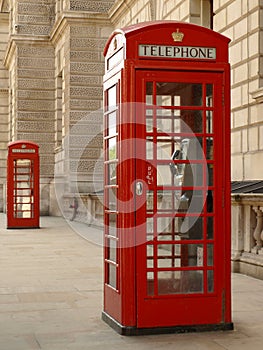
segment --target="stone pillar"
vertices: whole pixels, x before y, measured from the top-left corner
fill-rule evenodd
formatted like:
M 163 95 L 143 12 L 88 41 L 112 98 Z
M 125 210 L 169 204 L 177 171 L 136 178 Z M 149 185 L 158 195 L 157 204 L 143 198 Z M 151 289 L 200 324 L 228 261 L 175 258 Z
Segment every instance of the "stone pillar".
M 113 29 L 106 14 L 95 12 L 98 6 L 104 6 L 109 7 L 109 2 L 104 1 L 100 3 L 93 1 L 69 1 L 64 4 L 69 11 L 61 14 L 51 34 L 51 40 L 55 48 L 55 59 L 56 63 L 55 72 L 56 85 L 61 87 L 61 95 L 57 91 L 56 96 L 60 96 L 60 102 L 56 97 L 56 126 L 55 137 L 57 146 L 55 150 L 55 179 L 51 193 L 56 193 L 58 205 L 63 211 L 64 205 L 63 195 L 76 194 L 90 193 L 102 188 L 103 180 L 103 169 L 100 157 L 103 146 L 102 134 L 103 126 L 102 104 L 103 96 L 102 79 L 104 72 L 104 63 L 103 50 L 106 42 Z M 59 103 L 61 114 L 61 123 L 57 120 L 59 115 Z M 61 147 L 57 142 L 59 138 L 59 131 L 61 136 Z M 55 203 L 50 206 L 57 212 Z M 60 86 L 58 76 L 61 80 Z
M 5 205 L 4 190 L 4 186 L 6 179 L 6 158 L 7 154 L 8 132 L 8 123 L 9 101 L 9 93 L 8 86 L 9 88 L 8 75 L 8 70 L 4 67 L 3 62 L 4 61 L 6 44 L 8 39 L 9 26 L 8 17 L 8 13 L 0 13 L 0 213 L 4 210 Z

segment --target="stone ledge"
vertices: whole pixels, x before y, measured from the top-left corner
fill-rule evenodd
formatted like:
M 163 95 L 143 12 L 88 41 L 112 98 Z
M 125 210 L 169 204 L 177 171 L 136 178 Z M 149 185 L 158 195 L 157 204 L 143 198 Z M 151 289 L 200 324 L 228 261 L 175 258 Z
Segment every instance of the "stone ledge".
M 257 103 L 262 103 L 263 101 L 263 88 L 260 88 L 250 93 L 250 95 L 251 95 L 253 99 L 255 99 Z
M 84 193 L 78 194 L 71 193 L 63 195 L 63 202 L 62 215 L 68 220 L 75 220 L 73 221 L 84 223 L 91 226 L 102 228 L 104 223 L 103 222 L 103 193 Z M 78 202 L 78 207 L 74 217 L 74 208 L 71 208 L 74 198 L 75 196 Z
M 263 194 L 256 193 L 252 194 L 247 194 L 241 193 L 239 194 L 231 194 L 231 204 L 234 205 L 246 204 L 249 205 L 255 205 L 255 203 L 260 203 L 257 205 L 263 205 Z

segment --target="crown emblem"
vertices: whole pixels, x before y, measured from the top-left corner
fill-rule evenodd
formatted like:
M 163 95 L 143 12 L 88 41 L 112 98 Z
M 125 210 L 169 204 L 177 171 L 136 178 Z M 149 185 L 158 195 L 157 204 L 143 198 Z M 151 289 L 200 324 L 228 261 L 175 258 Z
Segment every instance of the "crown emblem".
M 184 37 L 184 33 L 180 32 L 179 33 L 179 28 L 177 28 L 177 31 L 172 33 L 173 40 L 176 42 L 182 42 L 182 41 Z

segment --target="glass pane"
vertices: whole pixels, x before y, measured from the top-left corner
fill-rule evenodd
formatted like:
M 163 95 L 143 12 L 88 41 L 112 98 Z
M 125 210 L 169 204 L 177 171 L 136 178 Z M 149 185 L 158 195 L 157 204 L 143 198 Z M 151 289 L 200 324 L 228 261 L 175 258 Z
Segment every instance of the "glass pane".
M 30 197 L 32 193 L 32 189 L 31 189 L 27 187 L 28 188 L 23 188 L 15 189 L 13 193 L 14 193 L 14 197 L 15 196 Z
M 214 293 L 214 271 L 212 270 L 208 270 L 210 271 L 207 271 L 208 288 L 208 292 L 212 293 L 213 291 Z
M 154 262 L 153 257 L 147 257 L 147 268 L 153 268 L 154 266 Z
M 208 173 L 208 186 L 213 186 L 214 182 L 213 184 L 213 169 L 214 165 L 212 163 L 208 163 L 207 165 L 208 171 L 207 169 Z
M 188 187 L 195 186 L 203 186 L 204 177 L 203 176 L 203 165 L 201 164 L 197 164 L 191 163 L 185 165 L 184 171 L 182 179 L 182 186 Z
M 201 160 L 206 158 L 203 151 L 203 142 L 202 138 L 198 137 L 179 139 L 181 138 L 165 137 L 158 137 L 157 142 L 157 156 L 159 160 L 171 159 L 175 161 L 178 160 Z
M 116 112 L 115 112 L 108 114 L 108 135 L 111 136 L 116 134 L 117 130 L 117 124 L 116 126 L 117 122 L 117 116 Z
M 201 110 L 191 110 L 171 111 L 166 109 L 164 110 L 157 110 L 157 132 L 160 133 L 178 133 L 182 132 L 187 133 L 203 133 L 203 121 L 202 117 L 203 113 Z M 173 111 L 174 116 L 175 117 L 171 116 Z M 161 117 L 159 115 L 167 115 Z M 168 112 L 170 116 L 169 119 Z
M 14 161 L 15 167 L 15 172 L 20 173 L 26 173 L 24 172 L 28 173 L 30 171 L 31 161 L 30 159 L 18 159 Z
M 181 139 L 178 137 L 165 137 L 161 136 L 157 138 L 157 158 L 161 160 L 172 160 L 179 159 L 181 147 Z
M 163 82 L 162 82 L 156 83 L 157 105 L 162 106 L 202 106 L 202 84 L 188 83 Z
M 169 106 L 173 105 L 172 98 L 172 96 L 168 94 L 169 95 L 157 95 L 156 99 L 157 101 L 157 105 L 160 106 Z
M 169 191 L 159 190 L 161 191 L 157 191 L 157 208 L 158 212 L 162 212 L 173 213 L 177 211 L 179 206 L 180 201 L 181 191 L 180 190 L 176 191 Z
M 116 241 L 112 239 L 108 239 L 108 259 L 114 262 L 116 262 Z
M 172 244 L 171 245 L 165 244 L 163 244 L 158 246 L 158 254 L 157 252 L 158 258 L 158 268 L 176 267 L 180 267 L 181 266 L 180 245 L 176 245 Z
M 206 84 L 206 106 L 208 107 L 212 107 L 213 105 L 213 85 L 211 84 Z
M 200 110 L 182 110 L 181 113 L 181 119 L 183 122 L 181 125 L 181 132 L 184 132 L 203 133 L 203 117 L 202 119 L 203 112 Z
M 177 294 L 181 293 L 181 273 L 183 272 L 175 271 L 164 271 L 158 273 L 158 293 L 159 295 L 172 294 Z
M 153 238 L 154 226 L 154 222 L 152 217 L 146 219 L 146 223 L 147 227 L 146 225 L 147 235 L 147 240 L 152 240 Z
M 111 160 L 115 160 L 117 157 L 116 141 L 116 137 L 114 137 L 108 140 L 109 147 L 108 145 L 108 159 Z
M 158 273 L 158 291 L 159 295 L 172 294 L 176 294 L 183 293 L 181 294 L 203 293 L 203 271 L 165 271 Z
M 153 83 L 151 82 L 147 82 L 146 85 L 146 104 L 148 105 L 152 105 L 153 103 Z
M 33 207 L 31 212 L 31 210 L 26 211 L 28 210 L 20 210 L 18 206 L 15 210 L 14 208 L 13 217 L 16 218 L 32 218 L 34 217 L 33 212 Z
M 146 121 L 146 132 L 149 133 L 153 132 L 153 119 L 151 118 L 147 118 Z
M 157 226 L 158 240 L 180 240 L 180 236 L 179 227 L 180 223 L 182 220 L 182 218 L 174 217 L 176 218 L 170 217 L 158 217 L 157 220 Z
M 207 239 L 213 239 L 214 237 L 214 228 L 213 224 L 214 218 L 212 217 L 207 217 Z
M 107 190 L 108 194 L 108 209 L 114 211 L 116 211 L 117 207 L 116 190 L 116 188 L 111 188 Z
M 189 217 L 187 216 L 183 218 L 182 218 L 179 229 L 181 233 L 181 237 L 185 239 L 196 240 L 202 240 L 203 238 L 203 217 L 193 216 Z
M 149 137 L 147 137 L 146 144 L 146 159 L 153 159 L 153 139 Z
M 211 160 L 213 160 L 213 151 L 214 145 L 213 147 L 214 141 L 215 140 L 211 137 L 207 137 L 209 138 L 206 138 L 206 147 L 207 149 L 206 154 L 207 152 L 206 157 L 206 159 Z
M 154 273 L 152 272 L 147 272 L 147 294 L 150 295 L 154 295 Z
M 147 245 L 147 268 L 153 268 L 154 266 L 154 246 L 152 245 Z
M 162 244 L 158 246 L 158 268 L 173 267 L 194 267 L 198 266 L 202 267 L 204 263 L 204 254 L 203 245 L 191 244 Z
M 175 133 L 175 132 L 179 133 L 180 131 L 180 119 L 174 119 L 176 120 L 169 118 L 163 118 L 157 117 L 157 132 L 160 133 Z
M 180 203 L 178 208 L 179 212 L 186 213 L 194 213 L 199 214 L 203 212 L 204 204 L 204 192 L 199 190 L 188 190 L 183 193 L 180 198 Z
M 148 244 L 147 247 L 147 257 L 153 257 L 154 253 L 154 246 L 152 244 Z
M 209 133 L 213 133 L 213 112 L 211 111 L 207 111 L 206 114 L 206 130 L 207 128 L 206 132 Z
M 114 237 L 118 236 L 117 235 L 116 220 L 117 217 L 116 214 L 110 214 L 108 215 L 109 223 L 108 230 L 108 234 Z
M 109 89 L 108 90 L 108 110 L 111 110 L 116 108 L 117 102 L 117 96 L 116 85 L 115 85 Z
M 203 271 L 182 271 L 181 284 L 181 292 L 184 293 L 200 293 L 204 292 L 203 287 Z
M 34 202 L 34 198 L 32 197 L 13 197 L 14 204 L 15 203 L 19 204 L 17 205 L 22 204 L 30 204 Z
M 214 245 L 212 244 L 208 244 L 207 247 L 207 266 L 213 266 L 214 264 Z
M 124 54 L 123 49 L 124 48 L 121 48 L 110 57 L 107 62 L 107 69 L 110 70 L 115 66 L 117 66 L 123 59 Z
M 180 182 L 178 180 L 178 184 L 174 182 L 174 176 L 172 176 L 169 164 L 165 165 L 157 165 L 157 186 L 174 186 L 172 185 L 180 186 Z
M 108 174 L 109 178 L 108 181 L 108 185 L 116 185 L 117 181 L 116 183 L 116 171 L 117 163 L 111 163 L 107 165 L 108 167 Z
M 112 287 L 116 289 L 117 287 L 117 283 L 116 285 L 117 279 L 116 280 L 117 271 L 116 266 L 111 264 L 108 264 L 109 268 L 108 267 L 109 279 L 108 284 L 112 286 Z
M 152 191 L 147 191 L 146 206 L 147 212 L 153 212 L 154 205 L 153 200 L 154 202 L 154 192 Z
M 213 191 L 209 190 L 207 192 L 206 207 L 207 207 L 206 209 L 208 213 L 212 213 L 213 211 L 213 206 L 214 208 L 213 202 L 214 198 Z
M 152 119 L 153 117 L 153 109 L 151 108 L 147 108 L 146 111 L 146 118 Z
M 158 119 L 162 120 L 162 118 L 165 120 L 169 120 L 177 122 L 177 118 L 181 117 L 180 116 L 180 109 L 168 108 L 164 106 L 165 107 L 157 107 L 156 114 Z

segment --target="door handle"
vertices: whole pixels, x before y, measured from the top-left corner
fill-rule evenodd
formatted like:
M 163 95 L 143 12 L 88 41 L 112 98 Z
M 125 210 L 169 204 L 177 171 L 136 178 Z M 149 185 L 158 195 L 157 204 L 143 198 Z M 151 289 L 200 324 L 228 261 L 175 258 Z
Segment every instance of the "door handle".
M 143 183 L 139 181 L 137 182 L 136 183 L 136 195 L 141 196 L 143 192 Z

